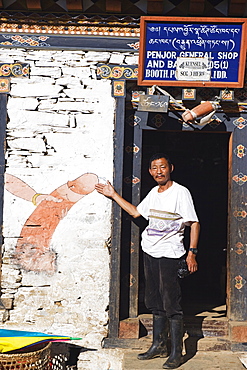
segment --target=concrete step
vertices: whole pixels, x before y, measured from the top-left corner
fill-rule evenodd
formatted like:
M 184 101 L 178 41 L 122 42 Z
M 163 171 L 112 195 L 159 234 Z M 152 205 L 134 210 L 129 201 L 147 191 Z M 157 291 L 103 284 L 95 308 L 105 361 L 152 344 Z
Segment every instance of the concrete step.
M 213 309 L 206 310 L 202 310 L 198 309 L 196 314 L 190 315 L 185 313 L 184 318 L 184 329 L 190 336 L 205 337 L 227 337 L 229 332 L 229 327 L 228 320 L 225 313 L 225 306 L 220 306 Z M 139 319 L 142 324 L 146 330 L 148 335 L 152 334 L 152 314 L 143 314 L 139 315 Z
M 205 337 L 201 338 L 192 336 L 185 334 L 184 339 L 184 352 L 192 352 L 196 353 L 198 351 L 227 351 L 231 349 L 231 344 L 227 337 Z
M 212 370 L 216 369 L 221 370 L 244 370 L 244 367 L 240 359 L 241 354 L 230 352 L 232 351 L 209 352 L 199 351 L 196 353 L 189 353 L 183 356 L 183 361 L 182 365 L 177 369 L 182 370 Z M 123 370 L 155 370 L 162 369 L 162 366 L 166 360 L 165 358 L 156 358 L 151 360 L 143 361 L 138 360 L 136 356 L 139 352 L 135 350 L 130 351 L 126 351 L 124 355 L 123 366 Z
M 228 337 L 203 337 L 191 336 L 186 333 L 185 332 L 183 340 L 183 351 L 184 353 L 188 352 L 192 352 L 196 353 L 198 351 L 226 351 L 231 349 L 230 340 L 229 342 Z M 149 348 L 152 342 L 152 335 L 147 336 L 143 337 L 138 340 L 138 348 L 136 342 L 132 348 L 135 349 L 139 348 L 145 351 L 145 350 Z M 169 338 L 168 340 L 168 348 L 170 345 Z
M 184 325 L 185 331 L 191 335 L 201 336 L 206 337 L 217 337 L 228 336 L 229 328 L 228 321 L 226 320 L 211 319 L 209 318 L 203 319 L 200 317 L 191 317 L 185 316 L 184 321 Z
M 228 335 L 228 322 L 225 317 L 225 319 L 218 319 L 206 318 L 194 316 L 189 317 L 185 315 L 184 320 L 184 329 L 188 334 L 192 336 L 205 337 L 220 337 Z M 152 334 L 152 316 L 148 314 L 149 315 L 140 315 L 139 318 L 146 330 L 148 335 Z

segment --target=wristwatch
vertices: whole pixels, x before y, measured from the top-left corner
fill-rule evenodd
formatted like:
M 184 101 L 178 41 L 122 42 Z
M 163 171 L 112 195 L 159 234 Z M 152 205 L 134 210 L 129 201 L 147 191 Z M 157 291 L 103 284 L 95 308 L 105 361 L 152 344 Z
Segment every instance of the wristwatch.
M 196 248 L 189 248 L 189 252 L 190 250 L 193 254 L 197 254 L 198 253 L 198 249 Z

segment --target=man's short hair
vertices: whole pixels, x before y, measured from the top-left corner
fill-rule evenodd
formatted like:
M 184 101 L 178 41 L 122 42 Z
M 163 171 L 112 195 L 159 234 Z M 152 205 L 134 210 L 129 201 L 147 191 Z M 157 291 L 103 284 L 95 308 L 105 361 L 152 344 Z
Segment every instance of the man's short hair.
M 164 158 L 166 159 L 168 163 L 170 168 L 172 167 L 172 163 L 168 155 L 164 153 L 160 152 L 162 153 L 156 153 L 151 156 L 149 160 L 149 168 L 151 168 L 151 163 L 155 160 L 159 159 Z

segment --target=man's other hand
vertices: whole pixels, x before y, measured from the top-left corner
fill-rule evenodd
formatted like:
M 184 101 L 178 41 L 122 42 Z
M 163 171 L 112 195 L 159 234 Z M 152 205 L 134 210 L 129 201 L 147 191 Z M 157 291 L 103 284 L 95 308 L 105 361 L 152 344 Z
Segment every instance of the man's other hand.
M 197 261 L 196 260 L 196 256 L 191 252 L 189 252 L 187 257 L 186 260 L 188 267 L 189 271 L 192 273 L 197 271 L 198 267 Z

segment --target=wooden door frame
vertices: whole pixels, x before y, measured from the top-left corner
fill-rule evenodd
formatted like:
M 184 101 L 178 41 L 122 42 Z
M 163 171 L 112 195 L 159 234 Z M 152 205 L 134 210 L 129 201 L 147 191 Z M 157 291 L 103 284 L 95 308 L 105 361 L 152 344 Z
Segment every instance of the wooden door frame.
M 1 227 L 0 234 L 0 250 L 1 256 L 2 256 L 3 235 L 2 230 L 3 232 L 3 212 L 4 192 L 4 188 L 5 180 L 4 182 L 5 167 L 5 163 L 6 141 L 6 135 L 7 113 L 7 94 L 3 93 L 1 94 L 0 95 L 0 113 L 1 111 L 0 120 L 0 223 Z M 3 303 L 1 297 L 0 299 L 0 310 L 5 310 L 5 307 Z M 1 257 L 0 260 L 0 271 L 2 271 L 2 257 Z M 1 275 L 0 277 L 0 282 L 1 280 Z
M 227 291 L 227 316 L 229 321 L 231 338 L 234 348 L 241 349 L 241 338 L 247 338 L 247 309 L 244 298 L 247 291 L 247 284 L 245 284 L 245 263 L 244 256 L 245 240 L 247 240 L 247 228 L 242 221 L 247 217 L 247 207 L 241 207 L 247 197 L 247 183 L 240 187 L 241 179 L 247 170 L 247 150 L 242 143 L 247 142 L 247 115 L 242 119 L 236 114 L 225 120 L 223 132 L 231 132 L 231 137 L 229 141 L 229 187 L 228 198 L 229 202 L 228 223 Z M 120 254 L 122 211 L 113 201 L 112 236 L 111 274 L 109 317 L 109 335 L 104 341 L 104 347 L 110 348 L 121 347 L 125 348 L 135 345 L 137 339 L 119 339 L 120 286 Z M 136 112 L 138 120 L 134 120 L 133 129 L 132 157 L 133 161 L 132 184 L 132 199 L 135 205 L 140 201 L 140 183 L 142 150 L 141 150 L 143 130 L 158 130 L 154 127 L 147 126 L 147 112 Z M 125 116 L 125 98 L 117 98 L 115 135 L 114 142 L 114 185 L 117 191 L 122 195 L 123 177 L 124 144 Z M 139 233 L 136 226 L 133 222 L 131 228 L 130 269 L 130 294 L 129 320 L 127 324 L 127 330 L 131 330 L 133 323 L 130 319 L 138 319 L 138 291 Z M 246 324 L 243 335 L 238 333 L 243 332 L 243 324 Z M 240 241 L 238 230 L 243 237 Z M 170 116 L 174 118 L 172 111 Z M 244 122 L 245 126 L 240 124 Z M 239 177 L 239 181 L 235 180 Z

